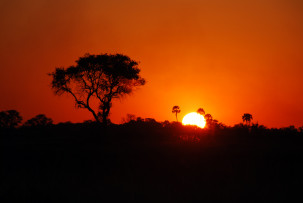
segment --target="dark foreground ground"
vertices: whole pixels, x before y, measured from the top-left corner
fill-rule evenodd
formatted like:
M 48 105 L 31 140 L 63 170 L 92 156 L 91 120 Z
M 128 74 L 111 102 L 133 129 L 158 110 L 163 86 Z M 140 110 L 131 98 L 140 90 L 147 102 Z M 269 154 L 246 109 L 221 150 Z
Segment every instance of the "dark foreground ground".
M 76 126 L 62 127 L 56 127 L 45 129 L 25 129 L 2 133 L 0 137 L 1 141 L 0 197 L 2 202 L 100 202 L 104 200 L 126 200 L 139 201 L 143 200 L 180 201 L 196 200 L 207 201 L 280 202 L 303 202 L 303 139 L 299 136 L 279 136 L 253 135 L 248 132 L 235 135 L 231 133 L 204 133 L 200 138 L 200 142 L 180 141 L 178 132 L 162 129 L 146 129 L 115 127 L 109 128 L 106 133 L 103 129 Z

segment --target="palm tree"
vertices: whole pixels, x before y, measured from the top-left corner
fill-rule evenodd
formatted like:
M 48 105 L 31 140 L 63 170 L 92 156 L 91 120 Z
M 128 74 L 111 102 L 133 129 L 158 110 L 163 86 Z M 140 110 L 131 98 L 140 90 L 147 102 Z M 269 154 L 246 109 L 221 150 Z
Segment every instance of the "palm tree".
M 197 111 L 197 113 L 204 116 L 205 114 L 205 112 L 203 108 L 199 108 Z
M 178 123 L 178 121 L 177 114 L 181 112 L 180 107 L 178 106 L 173 106 L 172 110 L 173 111 L 171 112 L 176 114 L 176 119 Z
M 242 115 L 243 124 L 245 121 L 246 125 L 247 125 L 251 126 L 250 125 L 252 119 L 253 119 L 252 115 L 248 113 L 244 113 L 243 117 Z

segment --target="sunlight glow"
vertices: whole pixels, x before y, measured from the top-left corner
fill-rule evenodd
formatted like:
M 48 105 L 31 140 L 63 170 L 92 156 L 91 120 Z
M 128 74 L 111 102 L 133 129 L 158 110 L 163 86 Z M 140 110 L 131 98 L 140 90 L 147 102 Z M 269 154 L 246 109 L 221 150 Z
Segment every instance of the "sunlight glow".
M 197 126 L 201 128 L 204 128 L 206 124 L 205 118 L 201 115 L 195 112 L 191 112 L 193 113 L 190 113 L 184 116 L 182 122 L 183 125 L 193 125 Z

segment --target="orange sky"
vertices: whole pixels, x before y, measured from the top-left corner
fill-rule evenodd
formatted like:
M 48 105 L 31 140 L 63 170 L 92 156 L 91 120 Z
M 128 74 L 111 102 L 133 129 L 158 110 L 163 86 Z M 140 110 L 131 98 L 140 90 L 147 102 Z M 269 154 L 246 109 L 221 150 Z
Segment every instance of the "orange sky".
M 42 112 L 53 119 L 56 123 L 66 121 L 79 122 L 93 118 L 87 111 L 75 109 L 72 98 L 68 96 L 55 96 L 50 88 L 51 79 L 47 74 L 59 66 L 65 67 L 73 65 L 75 60 L 86 53 L 96 54 L 105 53 L 123 53 L 140 62 L 142 76 L 147 80 L 147 84 L 131 95 L 114 102 L 110 118 L 115 123 L 120 123 L 122 118 L 128 113 L 143 117 L 150 117 L 160 121 L 176 119 L 171 112 L 173 105 L 179 105 L 181 109 L 180 117 L 201 107 L 219 121 L 229 125 L 241 122 L 242 113 L 252 113 L 255 122 L 271 127 L 282 127 L 292 125 L 303 126 L 303 87 L 302 83 L 303 69 L 303 2 L 299 0 L 253 0 L 249 1 L 237 0 L 113 0 L 109 1 L 93 0 L 5 0 L 0 2 L 0 62 L 0 110 L 17 109 L 26 120 Z

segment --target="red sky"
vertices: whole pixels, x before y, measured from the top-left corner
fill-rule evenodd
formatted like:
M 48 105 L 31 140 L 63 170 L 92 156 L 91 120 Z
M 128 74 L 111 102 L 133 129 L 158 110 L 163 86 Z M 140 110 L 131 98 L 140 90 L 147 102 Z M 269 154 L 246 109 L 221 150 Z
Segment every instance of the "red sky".
M 79 122 L 93 118 L 87 111 L 75 109 L 72 98 L 68 96 L 55 96 L 50 87 L 51 78 L 46 74 L 58 67 L 66 67 L 74 64 L 75 60 L 87 53 L 95 54 L 108 53 L 122 53 L 140 62 L 141 74 L 147 80 L 147 84 L 131 95 L 114 102 L 110 118 L 115 123 L 120 123 L 122 118 L 128 113 L 143 117 L 150 117 L 160 121 L 176 119 L 171 112 L 173 105 L 179 105 L 181 109 L 180 117 L 201 107 L 221 122 L 231 125 L 241 122 L 242 113 L 252 113 L 253 121 L 271 127 L 282 127 L 292 125 L 303 126 L 303 88 L 302 84 L 303 66 L 303 2 L 299 0 L 210 0 L 132 0 L 128 1 L 116 0 L 107 1 L 95 0 L 80 1 L 76 0 L 2 0 L 0 4 L 0 62 L 0 110 L 17 109 L 26 120 L 42 112 L 53 119 L 56 123 L 66 121 Z

